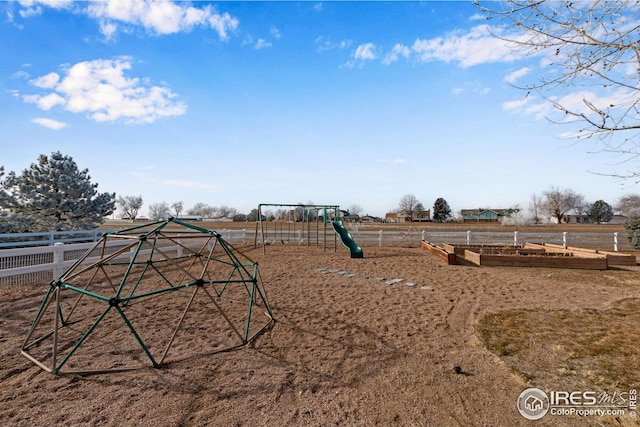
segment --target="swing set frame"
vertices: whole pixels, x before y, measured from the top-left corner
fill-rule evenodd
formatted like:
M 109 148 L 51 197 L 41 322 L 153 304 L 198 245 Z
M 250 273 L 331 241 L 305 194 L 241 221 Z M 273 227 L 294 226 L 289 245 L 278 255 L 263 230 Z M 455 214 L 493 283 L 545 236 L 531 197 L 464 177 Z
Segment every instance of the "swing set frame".
M 326 251 L 330 240 L 327 235 L 328 229 L 333 236 L 333 247 L 336 252 L 338 245 L 337 237 L 330 222 L 340 220 L 341 212 L 338 205 L 313 205 L 299 204 L 261 203 L 258 207 L 254 248 L 261 244 L 263 251 L 266 255 L 266 246 L 274 244 L 278 241 L 278 223 L 280 227 L 280 244 L 288 244 L 292 241 L 291 236 L 300 245 L 312 246 L 312 240 L 316 240 L 314 246 L 319 247 L 322 239 L 322 248 Z M 265 214 L 266 208 L 280 209 L 287 208 L 287 239 L 283 239 L 284 231 L 283 220 L 269 221 Z M 274 223 L 273 240 L 269 240 L 269 222 Z M 302 211 L 302 217 L 299 222 L 296 213 Z M 295 226 L 298 222 L 302 223 L 299 229 Z M 320 222 L 320 216 L 322 216 L 322 226 Z M 315 221 L 315 229 L 311 225 Z M 315 211 L 315 215 L 310 214 Z

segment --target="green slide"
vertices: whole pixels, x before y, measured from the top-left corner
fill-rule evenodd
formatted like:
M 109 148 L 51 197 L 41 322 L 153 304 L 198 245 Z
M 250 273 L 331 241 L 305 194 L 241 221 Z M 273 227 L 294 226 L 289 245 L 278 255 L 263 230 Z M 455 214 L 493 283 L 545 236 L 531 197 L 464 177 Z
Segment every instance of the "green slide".
M 343 245 L 350 250 L 351 254 L 351 258 L 363 258 L 363 252 L 362 248 L 358 246 L 344 226 L 343 222 L 340 220 L 336 221 L 332 221 L 332 225 L 336 233 L 339 235 Z

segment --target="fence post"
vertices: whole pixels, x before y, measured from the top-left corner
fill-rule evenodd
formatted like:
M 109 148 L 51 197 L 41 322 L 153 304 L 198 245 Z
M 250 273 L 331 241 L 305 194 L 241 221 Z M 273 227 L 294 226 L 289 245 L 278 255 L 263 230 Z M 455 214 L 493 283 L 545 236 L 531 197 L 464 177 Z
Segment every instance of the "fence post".
M 614 251 L 617 252 L 619 251 L 619 234 L 618 232 L 614 232 Z
M 55 280 L 62 275 L 64 267 L 64 244 L 60 242 L 56 242 L 58 243 L 53 244 L 53 276 L 52 280 Z
M 181 258 L 184 254 L 183 250 L 182 241 L 183 240 L 179 239 L 177 241 L 178 245 L 177 250 L 177 257 Z
M 470 245 L 471 243 L 471 233 L 472 233 L 471 231 L 467 231 L 467 245 Z
M 55 232 L 51 231 L 49 233 L 49 246 L 52 246 L 54 243 L 54 233 Z
M 565 249 L 568 247 L 568 232 L 563 232 L 563 245 Z
M 421 240 L 424 241 L 428 240 L 426 238 L 426 230 L 422 230 L 421 236 Z
M 518 231 L 514 231 L 514 247 L 517 247 L 519 243 L 518 240 Z
M 241 235 L 242 240 L 242 244 L 245 245 L 247 244 L 247 233 L 246 229 L 243 229 L 242 232 L 242 237 Z
M 383 230 L 380 230 L 379 233 L 379 247 L 382 247 L 383 245 Z

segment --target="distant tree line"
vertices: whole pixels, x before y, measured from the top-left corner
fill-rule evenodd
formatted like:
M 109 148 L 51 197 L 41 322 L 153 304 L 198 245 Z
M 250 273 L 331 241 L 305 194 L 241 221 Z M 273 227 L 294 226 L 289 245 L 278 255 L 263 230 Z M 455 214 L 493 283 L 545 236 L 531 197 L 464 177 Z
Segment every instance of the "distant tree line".
M 36 162 L 19 174 L 12 172 L 5 174 L 4 167 L 0 165 L 0 232 L 7 233 L 78 230 L 95 228 L 117 209 L 121 218 L 136 220 L 143 205 L 143 196 L 118 196 L 114 193 L 98 193 L 98 183 L 92 183 L 87 169 L 80 170 L 72 157 L 54 151 L 50 156 L 40 155 Z M 633 194 L 622 197 L 614 207 L 602 199 L 589 204 L 583 196 L 570 189 L 552 187 L 540 196 L 532 195 L 529 209 L 530 217 L 524 221 L 538 223 L 544 218 L 553 218 L 559 223 L 571 212 L 585 216 L 593 223 L 604 223 L 610 221 L 614 214 L 614 209 L 627 217 L 626 226 L 632 246 L 640 249 L 640 195 Z M 254 209 L 248 214 L 239 213 L 236 209 L 226 206 L 213 207 L 203 203 L 198 203 L 186 211 L 186 215 L 217 219 L 225 218 L 237 221 L 257 221 L 258 210 Z M 425 219 L 427 212 L 422 204 L 412 193 L 401 197 L 397 210 L 412 219 Z M 183 202 L 179 201 L 170 205 L 165 202 L 155 203 L 149 206 L 149 219 L 156 220 L 172 216 L 181 217 L 184 210 Z M 284 209 L 263 213 L 269 219 L 297 221 L 310 219 L 319 213 L 305 210 L 300 203 L 300 208 Z M 440 196 L 433 204 L 431 221 L 446 222 L 452 218 L 452 212 L 446 200 Z M 516 221 L 523 220 L 522 210 L 517 206 L 512 209 Z M 358 215 L 363 209 L 355 204 L 350 206 L 350 215 Z

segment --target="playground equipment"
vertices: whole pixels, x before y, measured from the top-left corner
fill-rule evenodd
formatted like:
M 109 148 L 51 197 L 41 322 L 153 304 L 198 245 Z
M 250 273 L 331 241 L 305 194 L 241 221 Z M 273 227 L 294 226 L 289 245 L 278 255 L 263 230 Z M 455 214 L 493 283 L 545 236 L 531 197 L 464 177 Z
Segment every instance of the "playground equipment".
M 263 254 L 266 254 L 266 246 L 275 244 L 279 241 L 283 244 L 290 244 L 294 242 L 300 245 L 314 246 L 319 247 L 321 241 L 324 252 L 329 245 L 336 250 L 338 237 L 345 248 L 349 250 L 352 258 L 363 258 L 363 250 L 355 242 L 350 234 L 346 229 L 341 218 L 341 212 L 338 205 L 273 204 L 259 204 L 258 209 L 258 219 L 256 223 L 256 231 L 254 247 L 257 247 L 259 241 L 263 249 Z M 269 208 L 278 209 L 271 222 L 266 214 Z M 330 223 L 333 229 L 333 240 L 326 234 Z M 284 225 L 285 221 L 287 225 L 286 240 L 284 236 Z M 273 224 L 273 230 L 269 230 L 269 223 Z
M 56 280 L 52 282 L 23 343 L 21 353 L 44 370 L 54 373 L 93 373 L 141 368 L 149 359 L 153 367 L 162 365 L 172 348 L 179 355 L 174 360 L 180 360 L 180 351 L 194 349 L 209 355 L 247 344 L 273 322 L 273 317 L 258 270 L 258 264 L 233 247 L 216 232 L 170 218 L 107 234 L 75 262 Z M 256 322 L 253 311 L 259 306 L 265 310 L 266 322 Z
M 344 226 L 343 222 L 340 219 L 331 223 L 336 233 L 340 236 L 342 244 L 349 250 L 351 254 L 351 258 L 363 258 L 363 252 L 362 248 L 358 246 L 354 240 L 351 235 Z

